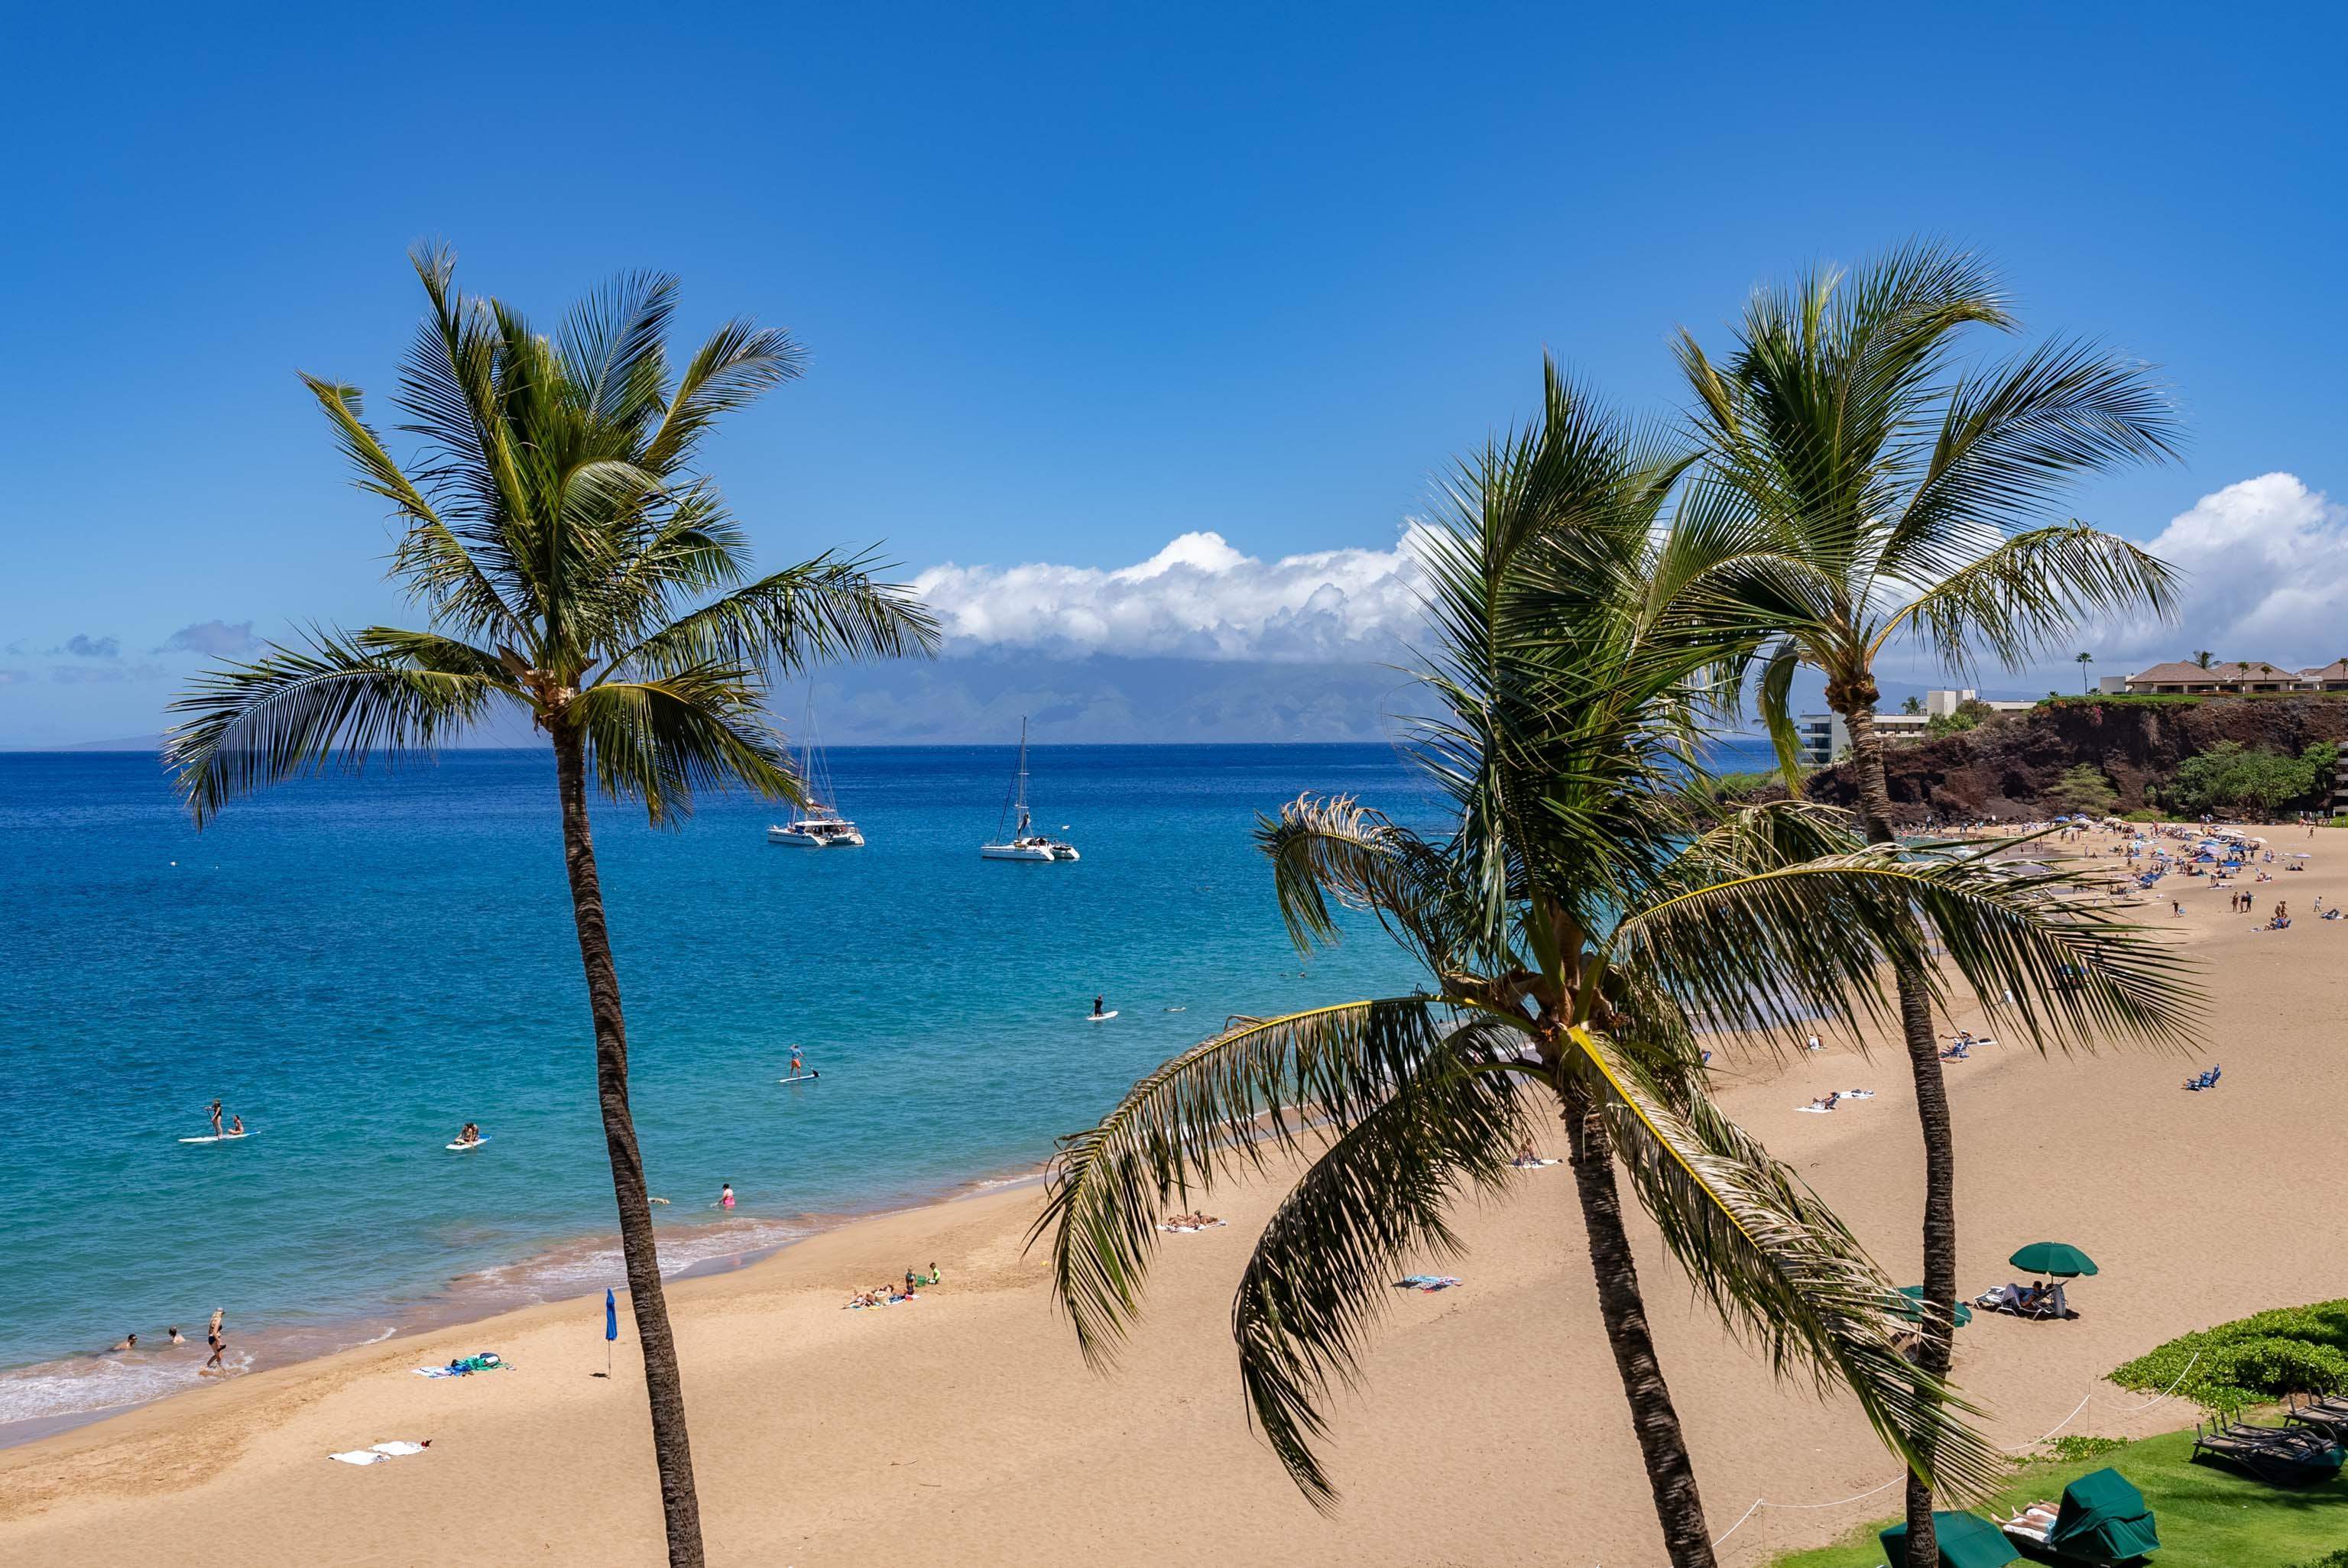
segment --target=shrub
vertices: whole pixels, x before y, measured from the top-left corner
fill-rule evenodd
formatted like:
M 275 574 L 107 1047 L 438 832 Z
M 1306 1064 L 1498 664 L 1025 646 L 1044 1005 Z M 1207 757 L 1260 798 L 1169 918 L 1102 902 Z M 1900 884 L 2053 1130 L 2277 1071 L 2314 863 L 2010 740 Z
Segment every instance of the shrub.
M 2112 1371 L 2110 1379 L 2125 1388 L 2149 1392 L 2166 1391 L 2175 1383 L 2176 1392 L 2211 1409 L 2228 1410 L 2280 1399 L 2292 1392 L 2328 1392 L 2348 1388 L 2348 1299 L 2275 1309 L 2179 1337 Z
M 2089 1460 L 2130 1447 L 2129 1440 L 2098 1436 L 2068 1434 L 2044 1441 L 2049 1460 L 2068 1463 Z
M 2068 812 L 2100 816 L 2108 815 L 2118 804 L 2117 792 L 2100 769 L 2092 764 L 2081 764 L 2066 769 L 2048 793 L 2050 799 Z
M 2296 1564 L 2293 1568 L 2348 1568 L 2348 1547 L 2343 1547 L 2327 1553 L 2322 1557 Z

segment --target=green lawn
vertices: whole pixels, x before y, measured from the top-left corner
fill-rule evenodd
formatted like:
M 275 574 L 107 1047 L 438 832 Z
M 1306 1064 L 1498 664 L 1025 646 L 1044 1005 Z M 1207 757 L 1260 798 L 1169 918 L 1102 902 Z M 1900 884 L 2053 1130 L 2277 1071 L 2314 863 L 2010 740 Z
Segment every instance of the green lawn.
M 2150 1560 L 2158 1568 L 2288 1568 L 2320 1558 L 2348 1542 L 2348 1481 L 2336 1480 L 2322 1487 L 2298 1491 L 2272 1488 L 2223 1468 L 2188 1463 L 2193 1434 L 2188 1430 L 2133 1442 L 2124 1449 L 2085 1461 L 2032 1464 L 2017 1471 L 2015 1482 L 1995 1500 L 2007 1510 L 2036 1498 L 2059 1499 L 2061 1487 L 2076 1477 L 2106 1465 L 2118 1470 L 2138 1487 L 2154 1511 L 2164 1548 Z M 1884 1560 L 1875 1534 L 1896 1520 L 1892 1515 L 1848 1534 L 1840 1544 L 1777 1557 L 1770 1568 L 1877 1568 Z

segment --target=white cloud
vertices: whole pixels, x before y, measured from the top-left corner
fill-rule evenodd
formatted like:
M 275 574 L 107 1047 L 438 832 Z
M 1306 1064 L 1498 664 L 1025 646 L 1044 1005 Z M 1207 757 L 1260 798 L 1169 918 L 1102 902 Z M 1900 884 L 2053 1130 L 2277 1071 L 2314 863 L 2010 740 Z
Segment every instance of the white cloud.
M 1422 569 L 1407 529 L 1392 550 L 1348 548 L 1287 557 L 1269 562 L 1243 554 L 1214 532 L 1187 532 L 1143 562 L 1116 569 L 1035 563 L 1009 567 L 942 565 L 920 572 L 912 583 L 947 630 L 949 651 L 999 646 L 1065 656 L 1106 654 L 1288 662 L 1387 659 L 1420 624 Z
M 184 626 L 170 636 L 154 652 L 189 651 L 221 658 L 250 652 L 261 645 L 253 631 L 253 622 L 230 623 L 216 620 Z
M 2147 548 L 2184 574 L 2178 620 L 2166 628 L 2143 620 L 2092 631 L 2099 668 L 2111 673 L 2119 661 L 2181 658 L 2193 650 L 2209 649 L 2221 659 L 2269 660 L 2292 668 L 2320 664 L 2348 653 L 2348 511 L 2289 473 L 2277 472 L 2238 482 L 2200 498 L 2192 508 L 2174 518 Z

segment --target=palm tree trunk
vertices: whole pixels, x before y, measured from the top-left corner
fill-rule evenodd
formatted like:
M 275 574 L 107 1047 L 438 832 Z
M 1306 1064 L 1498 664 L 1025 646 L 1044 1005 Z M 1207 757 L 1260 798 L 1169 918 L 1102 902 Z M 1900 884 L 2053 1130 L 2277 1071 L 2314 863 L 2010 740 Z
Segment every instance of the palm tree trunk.
M 1609 1138 L 1596 1111 L 1578 1096 L 1566 1108 L 1570 1150 L 1604 1325 L 1628 1402 L 1672 1568 L 1715 1568 L 1715 1560 L 1685 1440 L 1651 1338 L 1633 1260 L 1624 1229 Z
M 1896 964 L 1894 969 L 1905 1046 L 1910 1065 L 1926 1159 L 1926 1196 L 1923 1226 L 1923 1296 L 1916 1363 L 1924 1372 L 1944 1377 L 1951 1365 L 1956 1290 L 1955 1164 L 1952 1125 L 1924 976 L 1911 965 Z M 1894 841 L 1881 737 L 1874 729 L 1872 707 L 1857 703 L 1847 713 L 1867 838 L 1879 844 Z M 1937 1568 L 1939 1556 L 1932 1518 L 1933 1494 L 1931 1483 L 1910 1473 L 1905 1486 L 1909 1568 Z M 1929 1437 L 1918 1433 L 1918 1453 L 1929 1470 L 1931 1455 Z
M 705 1560 L 680 1373 L 662 1286 L 643 1163 L 629 1105 L 625 1027 L 586 807 L 583 739 L 575 730 L 559 726 L 554 733 L 566 864 L 594 1030 L 599 1098 L 617 1205 L 625 1271 L 643 1359 L 671 1568 L 703 1568 Z

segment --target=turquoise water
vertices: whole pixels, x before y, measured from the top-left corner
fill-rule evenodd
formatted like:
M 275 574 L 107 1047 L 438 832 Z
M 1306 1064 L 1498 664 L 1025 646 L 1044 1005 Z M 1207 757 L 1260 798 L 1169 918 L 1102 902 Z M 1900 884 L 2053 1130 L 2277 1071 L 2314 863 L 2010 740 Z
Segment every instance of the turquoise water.
M 1 1143 L 0 1423 L 118 1404 L 193 1380 L 206 1314 L 224 1305 L 239 1366 L 368 1339 L 422 1315 L 592 1291 L 619 1280 L 583 994 L 561 865 L 551 763 L 539 753 L 469 753 L 388 774 L 298 782 L 235 806 L 200 837 L 171 799 L 151 755 L 0 755 L 0 1060 L 14 1135 Z M 1040 748 L 1033 762 L 1036 820 L 1080 846 L 1074 866 L 982 862 L 1012 770 L 1012 748 L 842 749 L 830 760 L 866 848 L 806 851 L 765 843 L 771 807 L 712 799 L 680 833 L 655 833 L 618 807 L 599 812 L 598 844 L 631 1026 L 635 1109 L 670 1269 L 787 1239 L 831 1216 L 905 1203 L 1035 1165 L 1148 1067 L 1214 1029 L 1224 1017 L 1410 989 L 1421 977 L 1376 929 L 1303 965 L 1286 944 L 1249 826 L 1303 789 L 1354 792 L 1407 816 L 1431 807 L 1428 792 L 1385 746 Z M 254 1134 L 240 1143 L 184 1146 L 216 1095 Z M 189 1351 L 94 1356 L 128 1330 L 156 1340 L 176 1322 L 199 1342 Z M 795 1042 L 821 1082 L 778 1085 Z M 492 1143 L 464 1154 L 442 1148 L 471 1119 Z M 708 1205 L 726 1181 L 741 1204 L 725 1222 Z M 1121 1016 L 1088 1023 L 1096 993 Z

